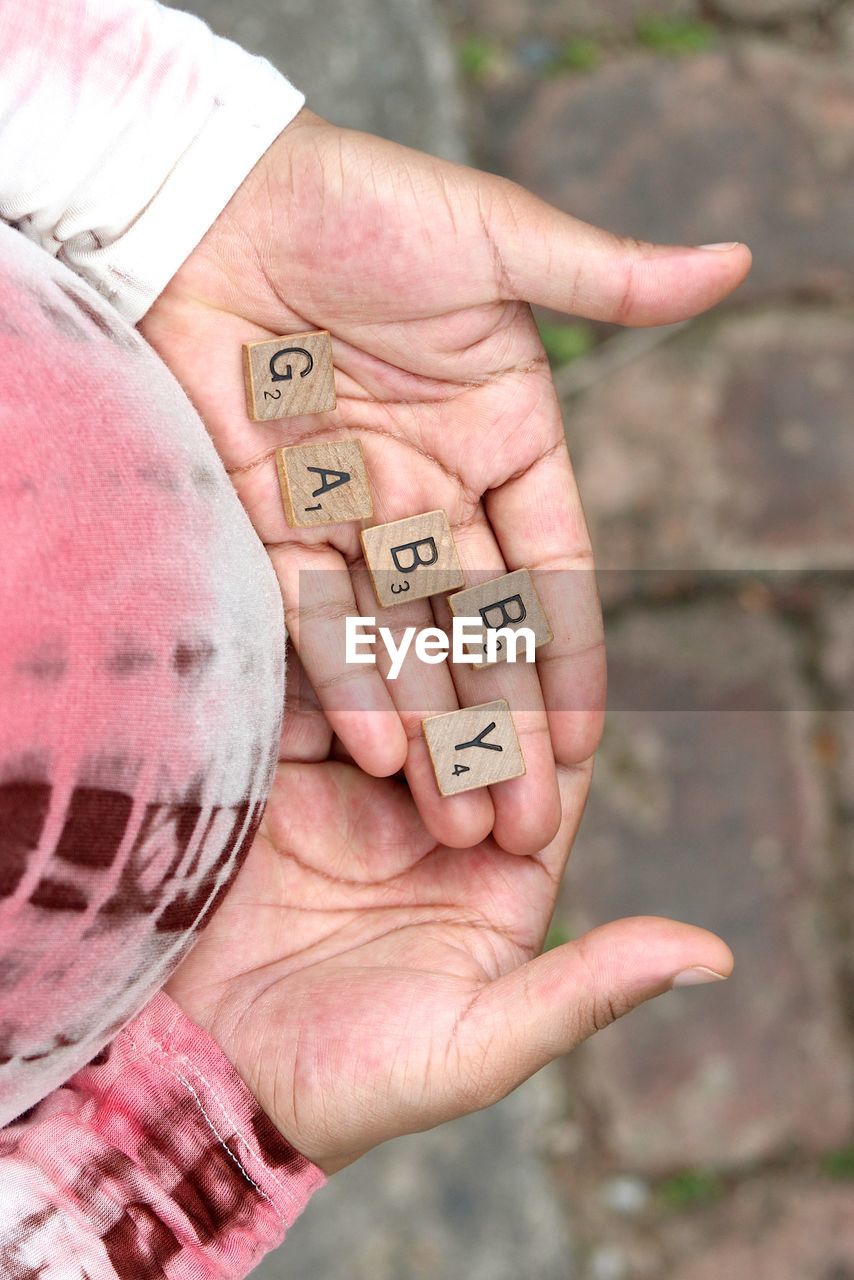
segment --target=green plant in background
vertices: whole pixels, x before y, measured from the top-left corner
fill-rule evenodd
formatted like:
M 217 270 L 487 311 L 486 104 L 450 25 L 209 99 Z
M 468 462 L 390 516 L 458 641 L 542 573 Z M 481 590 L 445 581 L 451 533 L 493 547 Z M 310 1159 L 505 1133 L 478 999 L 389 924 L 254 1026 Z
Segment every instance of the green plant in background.
M 563 921 L 557 917 L 553 917 L 546 938 L 543 944 L 543 952 L 550 950 L 572 940 L 572 936 Z
M 854 1179 L 854 1145 L 828 1153 L 822 1158 L 821 1165 L 822 1172 L 828 1176 L 840 1180 L 847 1180 Z
M 663 1180 L 656 1186 L 656 1198 L 664 1208 L 674 1210 L 707 1205 L 715 1202 L 722 1196 L 724 1189 L 723 1182 L 720 1176 L 712 1170 L 702 1169 L 686 1169 Z
M 676 16 L 647 15 L 638 18 L 636 30 L 639 41 L 654 51 L 671 56 L 681 56 L 701 53 L 712 47 L 715 42 L 716 34 L 714 28 L 706 23 Z
M 538 325 L 540 336 L 552 366 L 556 368 L 565 365 L 589 352 L 595 344 L 595 335 L 591 326 L 584 323 L 557 323 L 542 321 Z
M 549 74 L 559 74 L 563 72 L 589 72 L 595 70 L 600 64 L 602 53 L 601 47 L 596 41 L 585 38 L 575 38 L 564 43 L 547 69 Z
M 483 79 L 498 68 L 501 60 L 501 50 L 495 42 L 481 36 L 472 36 L 464 39 L 458 46 L 457 54 L 459 66 L 463 75 L 475 80 Z

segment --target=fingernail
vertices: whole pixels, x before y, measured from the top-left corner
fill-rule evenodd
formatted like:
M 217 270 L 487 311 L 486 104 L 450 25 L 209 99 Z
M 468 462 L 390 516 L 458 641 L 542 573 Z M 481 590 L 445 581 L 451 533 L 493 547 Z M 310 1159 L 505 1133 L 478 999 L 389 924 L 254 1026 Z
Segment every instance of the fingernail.
M 718 243 L 704 244 L 696 247 L 703 250 L 722 252 L 730 251 L 739 245 L 740 242 L 722 242 Z
M 705 966 L 696 966 L 684 970 L 678 973 L 671 984 L 673 988 L 707 983 L 725 980 L 725 976 Z

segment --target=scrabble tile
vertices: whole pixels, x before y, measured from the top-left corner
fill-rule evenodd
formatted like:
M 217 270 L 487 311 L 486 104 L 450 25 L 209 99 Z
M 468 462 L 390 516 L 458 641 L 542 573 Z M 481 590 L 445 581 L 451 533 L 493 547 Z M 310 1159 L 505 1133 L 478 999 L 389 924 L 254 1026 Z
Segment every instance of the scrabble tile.
M 250 418 L 256 422 L 329 411 L 336 406 L 331 340 L 328 332 L 320 331 L 285 336 L 243 346 L 247 410 Z
M 373 515 L 373 506 L 361 443 L 357 439 L 311 443 L 278 449 L 276 453 L 280 484 L 287 522 L 292 527 L 306 527 L 346 522 L 369 518 Z
M 441 509 L 364 530 L 360 534 L 364 553 L 379 605 L 386 607 L 449 591 L 464 585 L 464 578 L 446 514 Z
M 514 724 L 506 700 L 491 702 L 428 718 L 421 721 L 440 793 L 450 795 L 491 785 L 498 782 L 523 775 L 526 770 Z
M 479 619 L 482 625 L 482 639 L 472 641 L 468 647 L 473 654 L 480 644 L 485 659 L 487 633 L 491 630 L 528 628 L 534 633 L 534 648 L 548 643 L 554 638 L 530 573 L 527 569 L 521 569 L 449 596 L 448 602 L 453 616 Z M 498 636 L 495 662 L 506 660 L 508 647 L 506 642 Z M 517 661 L 524 661 L 525 647 L 520 643 L 517 649 Z M 470 634 L 475 635 L 475 629 L 471 627 Z M 485 662 L 479 665 L 493 665 Z

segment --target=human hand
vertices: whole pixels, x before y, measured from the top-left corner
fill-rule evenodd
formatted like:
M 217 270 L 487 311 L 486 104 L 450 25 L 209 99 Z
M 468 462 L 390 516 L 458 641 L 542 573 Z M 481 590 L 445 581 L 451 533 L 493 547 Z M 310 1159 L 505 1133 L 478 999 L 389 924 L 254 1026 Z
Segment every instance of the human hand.
M 555 767 L 586 761 L 598 742 L 604 698 L 602 635 L 589 540 L 568 457 L 558 402 L 528 301 L 582 316 L 638 325 L 674 322 L 708 308 L 741 282 L 749 267 L 749 251 L 706 252 L 623 241 L 571 218 L 502 179 L 440 161 L 371 136 L 338 129 L 304 110 L 266 154 L 142 322 L 142 330 L 180 379 L 201 413 L 280 579 L 290 633 L 338 737 L 361 769 L 381 777 L 403 767 L 427 829 L 443 843 L 468 849 L 492 831 L 501 848 L 525 855 L 542 848 L 558 830 L 560 809 Z M 532 571 L 555 636 L 536 664 L 483 670 L 408 662 L 393 685 L 374 667 L 346 667 L 343 650 L 343 617 L 372 614 L 380 624 L 424 626 L 448 619 L 443 601 L 379 610 L 365 580 L 356 525 L 290 530 L 280 502 L 274 455 L 278 445 L 352 434 L 363 440 L 379 523 L 440 507 L 448 512 L 464 571 L 493 577 L 522 566 Z M 338 399 L 336 412 L 271 424 L 249 423 L 244 406 L 240 344 L 313 327 L 332 332 Z M 528 773 L 493 788 L 440 798 L 420 729 L 421 717 L 506 696 L 519 732 Z
M 538 956 L 588 790 L 591 764 L 558 768 L 564 812 L 560 832 L 543 852 L 522 858 L 502 851 L 491 837 L 468 850 L 449 849 L 429 835 L 404 784 L 367 776 L 348 763 L 325 759 L 331 735 L 310 696 L 294 704 L 285 727 L 280 765 L 260 833 L 224 902 L 166 988 L 192 1020 L 213 1035 L 274 1123 L 294 1147 L 330 1175 L 388 1138 L 425 1129 L 492 1104 L 547 1063 L 636 1005 L 668 989 L 678 973 L 695 982 L 729 974 L 733 961 L 725 943 L 699 928 L 654 918 L 621 919 Z

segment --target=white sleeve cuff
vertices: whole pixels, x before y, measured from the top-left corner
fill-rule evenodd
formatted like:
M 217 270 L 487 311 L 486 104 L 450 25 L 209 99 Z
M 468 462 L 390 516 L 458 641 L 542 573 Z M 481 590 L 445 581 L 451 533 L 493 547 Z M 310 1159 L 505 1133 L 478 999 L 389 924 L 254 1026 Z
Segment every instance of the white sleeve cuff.
M 0 0 L 0 216 L 85 278 L 129 320 L 138 321 L 197 244 L 259 158 L 302 107 L 305 98 L 266 61 L 217 36 L 195 16 L 145 0 Z
M 125 232 L 105 247 L 88 249 L 73 241 L 66 245 L 61 257 L 73 270 L 85 278 L 133 324 L 142 317 L 215 220 L 257 161 L 304 105 L 305 97 L 266 61 L 249 55 L 223 40 L 221 49 L 233 51 L 233 77 L 226 93 L 216 99 L 207 118 L 147 206 Z

